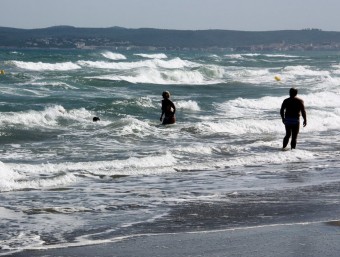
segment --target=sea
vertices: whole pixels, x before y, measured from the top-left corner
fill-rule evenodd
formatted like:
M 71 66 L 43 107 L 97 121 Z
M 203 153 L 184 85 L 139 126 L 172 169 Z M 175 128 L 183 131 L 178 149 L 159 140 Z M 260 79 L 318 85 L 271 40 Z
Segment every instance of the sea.
M 131 48 L 122 50 L 82 49 L 61 50 L 57 49 L 0 49 L 0 89 L 0 256 L 8 256 L 21 251 L 91 245 L 113 242 L 142 234 L 184 231 L 203 231 L 252 225 L 338 220 L 340 201 L 340 51 L 248 52 L 174 50 L 151 51 Z M 282 143 L 285 131 L 279 112 L 283 100 L 287 98 L 291 87 L 296 87 L 300 98 L 304 100 L 307 114 L 307 127 L 301 126 L 296 149 L 282 152 Z M 160 125 L 162 91 L 169 91 L 176 108 L 176 124 Z M 225 206 L 236 206 L 241 210 L 246 206 L 272 206 L 285 203 L 280 210 L 267 213 L 259 208 L 248 211 L 247 215 L 234 214 Z M 202 208 L 211 211 L 209 215 L 203 213 Z M 92 117 L 99 117 L 100 121 L 94 122 Z M 218 206 L 224 206 L 220 216 Z M 289 205 L 290 215 L 284 212 Z

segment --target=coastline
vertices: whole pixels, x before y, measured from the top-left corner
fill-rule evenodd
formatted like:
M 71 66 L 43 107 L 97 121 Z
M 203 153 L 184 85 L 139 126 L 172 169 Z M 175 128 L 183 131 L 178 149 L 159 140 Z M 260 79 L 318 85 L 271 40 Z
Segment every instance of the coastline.
M 56 249 L 25 251 L 20 253 L 12 254 L 13 257 L 36 256 L 47 256 L 54 257 L 61 256 L 74 257 L 79 256 L 88 257 L 92 256 L 109 257 L 116 256 L 133 257 L 137 256 L 142 257 L 152 256 L 173 257 L 196 256 L 215 257 L 219 256 L 266 257 L 274 256 L 278 257 L 299 256 L 319 257 L 320 256 L 337 257 L 339 253 L 340 249 L 339 241 L 340 221 L 331 221 L 327 222 L 299 223 L 270 225 L 221 230 L 144 235 L 136 236 L 116 242 L 104 244 Z
M 295 255 L 307 256 L 317 252 L 321 256 L 332 256 L 335 251 L 324 249 L 322 255 L 314 246 L 320 243 L 331 249 L 338 249 L 333 238 L 339 235 L 340 206 L 339 151 L 338 133 L 340 122 L 337 86 L 340 82 L 337 53 L 326 52 L 254 53 L 175 51 L 150 52 L 137 50 L 121 51 L 87 51 L 79 50 L 51 51 L 38 49 L 33 51 L 0 51 L 6 73 L 3 79 L 2 127 L 1 192 L 1 217 L 0 256 L 137 256 L 143 251 L 145 256 L 246 256 L 255 251 L 271 257 L 275 247 Z M 284 128 L 278 116 L 277 109 L 291 86 L 297 86 L 308 103 L 310 124 L 302 130 L 296 151 L 280 152 Z M 161 88 L 172 92 L 179 109 L 178 123 L 171 127 L 159 126 L 158 118 Z M 94 123 L 92 118 L 99 115 L 102 122 Z M 278 74 L 283 82 L 274 79 Z
M 340 250 L 340 226 L 338 196 L 339 183 L 335 182 L 317 188 L 313 191 L 309 191 L 307 186 L 301 191 L 291 190 L 268 192 L 247 193 L 236 195 L 234 201 L 189 203 L 173 206 L 167 215 L 151 222 L 136 224 L 128 231 L 123 231 L 110 239 L 103 239 L 100 244 L 80 246 L 71 243 L 65 248 L 55 248 L 52 244 L 44 249 L 28 250 L 6 255 L 14 257 L 24 257 L 28 256 L 37 257 L 74 257 L 78 256 L 89 257 L 148 257 L 152 256 L 173 257 L 201 256 L 208 257 L 234 256 L 251 257 L 297 257 L 301 256 L 316 257 L 338 257 Z

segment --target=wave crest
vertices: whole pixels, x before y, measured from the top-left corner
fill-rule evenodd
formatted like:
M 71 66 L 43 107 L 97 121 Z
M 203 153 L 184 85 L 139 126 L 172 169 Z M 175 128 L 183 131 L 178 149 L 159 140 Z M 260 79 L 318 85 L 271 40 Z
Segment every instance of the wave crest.
M 13 64 L 18 67 L 22 69 L 30 70 L 35 71 L 64 71 L 80 69 L 82 68 L 78 65 L 71 62 L 55 63 L 32 62 L 17 61 L 12 61 Z
M 108 59 L 113 60 L 125 60 L 126 58 L 125 56 L 119 53 L 115 53 L 107 51 L 107 52 L 102 53 L 102 57 L 103 56 Z

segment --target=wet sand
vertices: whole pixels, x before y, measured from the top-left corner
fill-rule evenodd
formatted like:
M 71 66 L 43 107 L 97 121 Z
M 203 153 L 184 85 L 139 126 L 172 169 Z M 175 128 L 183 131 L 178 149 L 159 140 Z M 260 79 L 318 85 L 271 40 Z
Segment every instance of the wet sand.
M 187 257 L 191 256 L 218 257 L 228 256 L 253 257 L 339 257 L 340 247 L 340 214 L 339 193 L 340 183 L 336 182 L 323 185 L 306 187 L 281 191 L 247 192 L 235 195 L 228 195 L 226 201 L 206 202 L 191 202 L 173 206 L 167 215 L 151 222 L 140 223 L 121 231 L 113 237 L 117 241 L 102 244 L 43 250 L 29 250 L 10 255 L 16 257 L 79 257 Z
M 152 256 L 171 257 L 186 257 L 190 256 L 219 257 L 223 256 L 262 257 L 285 257 L 289 256 L 300 257 L 321 257 L 338 257 L 340 250 L 340 221 L 331 221 L 327 223 L 321 223 L 273 225 L 233 229 L 228 229 L 220 231 L 195 232 L 193 233 L 184 232 L 178 233 L 146 235 L 137 236 L 117 242 L 99 245 L 35 251 L 30 251 L 14 254 L 15 257 L 40 256 L 49 257 L 76 257 L 80 256 L 87 257 L 112 257 L 116 256 L 133 257 L 148 257 Z

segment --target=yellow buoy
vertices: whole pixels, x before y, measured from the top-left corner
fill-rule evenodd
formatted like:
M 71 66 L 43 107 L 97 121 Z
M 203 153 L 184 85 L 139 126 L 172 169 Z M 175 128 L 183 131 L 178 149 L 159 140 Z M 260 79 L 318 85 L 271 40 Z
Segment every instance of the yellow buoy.
M 4 70 L 0 70 L 0 74 L 3 75 L 5 74 L 5 71 Z
M 278 76 L 276 76 L 274 77 L 276 81 L 281 81 L 281 78 Z

